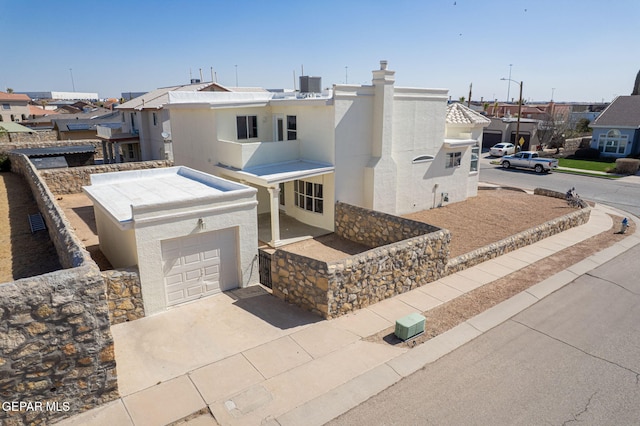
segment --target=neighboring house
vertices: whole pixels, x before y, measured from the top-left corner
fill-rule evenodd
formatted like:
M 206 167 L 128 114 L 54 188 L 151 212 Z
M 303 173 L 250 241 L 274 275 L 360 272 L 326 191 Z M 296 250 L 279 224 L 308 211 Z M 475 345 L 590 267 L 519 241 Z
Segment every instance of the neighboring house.
M 538 128 L 540 121 L 535 119 L 528 119 L 522 118 L 518 129 L 518 119 L 513 117 L 507 118 L 502 118 L 490 117 L 490 124 L 484 129 L 483 138 L 483 149 L 487 149 L 499 143 L 504 142 L 516 143 L 516 135 L 519 129 L 519 135 L 518 139 L 523 139 L 524 141 L 521 150 L 535 150 L 540 143 L 538 136 Z
M 57 131 L 58 135 L 58 140 L 76 140 L 97 139 L 97 126 L 116 127 L 120 125 L 120 114 L 116 112 L 92 118 L 65 118 L 60 118 L 52 119 L 53 129 Z
M 393 214 L 402 214 L 428 209 L 476 195 L 478 178 L 477 151 L 482 142 L 482 130 L 490 121 L 463 105 L 447 106 L 447 89 L 395 88 L 395 72 L 387 69 L 386 61 L 382 61 L 380 69 L 373 71 L 373 85 L 334 85 L 331 92 L 294 95 L 266 92 L 214 93 L 171 91 L 166 109 L 170 110 L 175 163 L 246 183 L 258 189 L 258 213 L 271 214 L 271 246 L 280 246 L 280 209 L 286 215 L 306 224 L 333 232 L 335 202 L 339 201 Z
M 20 122 L 28 120 L 30 113 L 29 104 L 30 98 L 23 94 L 0 92 L 0 122 Z
M 590 125 L 593 131 L 591 147 L 599 150 L 601 156 L 614 157 L 623 157 L 640 154 L 640 95 L 631 95 L 629 96 L 618 96 Z
M 43 91 L 39 92 L 33 91 L 35 92 L 17 92 L 26 95 L 31 99 L 45 99 L 68 100 L 85 100 L 94 101 L 99 100 L 98 93 L 92 92 L 72 92 L 50 91 Z
M 138 152 L 137 161 L 158 160 L 171 159 L 171 127 L 169 119 L 169 111 L 163 108 L 168 101 L 168 93 L 172 91 L 228 91 L 230 90 L 216 83 L 208 82 L 162 88 L 149 92 L 124 103 L 114 108 L 121 114 L 121 128 L 111 130 L 103 129 L 98 136 L 111 145 L 110 149 L 115 152 L 119 152 L 123 134 L 127 139 L 125 149 L 130 149 L 129 145 L 137 144 L 134 150 Z M 127 156 L 123 154 L 118 157 L 124 161 Z
M 118 172 L 91 175 L 91 185 L 83 188 L 93 203 L 101 251 L 115 268 L 138 266 L 145 312 L 147 316 L 163 311 L 169 307 L 220 292 L 250 285 L 258 282 L 256 192 L 253 188 L 185 167 L 164 168 Z

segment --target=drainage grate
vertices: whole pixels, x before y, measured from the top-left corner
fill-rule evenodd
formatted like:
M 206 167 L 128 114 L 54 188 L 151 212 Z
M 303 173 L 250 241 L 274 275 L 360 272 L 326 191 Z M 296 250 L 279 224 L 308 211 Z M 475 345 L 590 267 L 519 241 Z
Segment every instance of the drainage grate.
M 46 226 L 42 216 L 40 213 L 35 213 L 37 214 L 28 215 L 28 218 L 32 234 L 38 231 L 46 230 Z

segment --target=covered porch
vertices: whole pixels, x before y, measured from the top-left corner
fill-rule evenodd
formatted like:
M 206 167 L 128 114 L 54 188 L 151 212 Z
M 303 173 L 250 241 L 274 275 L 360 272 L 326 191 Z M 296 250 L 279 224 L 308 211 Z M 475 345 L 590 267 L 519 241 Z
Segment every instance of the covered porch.
M 239 169 L 218 163 L 217 172 L 221 175 L 226 176 L 241 182 L 266 189 L 268 193 L 269 212 L 260 214 L 258 218 L 258 233 L 260 242 L 275 248 L 307 238 L 311 238 L 330 233 L 331 230 L 305 223 L 280 210 L 290 207 L 291 201 L 285 204 L 282 190 L 288 182 L 320 176 L 334 173 L 334 166 L 330 164 L 304 160 L 285 161 L 287 162 L 266 164 L 243 169 Z M 333 206 L 332 196 L 327 202 L 327 206 Z

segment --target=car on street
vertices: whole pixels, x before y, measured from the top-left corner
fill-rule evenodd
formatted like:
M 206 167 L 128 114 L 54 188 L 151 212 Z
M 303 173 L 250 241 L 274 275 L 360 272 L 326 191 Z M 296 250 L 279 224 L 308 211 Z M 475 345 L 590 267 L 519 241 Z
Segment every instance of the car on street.
M 516 149 L 515 150 L 515 145 L 510 143 L 499 143 L 490 148 L 490 155 L 496 157 L 501 157 L 505 155 L 514 154 Z
M 505 168 L 515 167 L 533 169 L 537 173 L 549 172 L 558 167 L 558 160 L 551 158 L 541 158 L 537 152 L 533 151 L 523 151 L 513 155 L 503 156 L 500 162 L 501 166 Z

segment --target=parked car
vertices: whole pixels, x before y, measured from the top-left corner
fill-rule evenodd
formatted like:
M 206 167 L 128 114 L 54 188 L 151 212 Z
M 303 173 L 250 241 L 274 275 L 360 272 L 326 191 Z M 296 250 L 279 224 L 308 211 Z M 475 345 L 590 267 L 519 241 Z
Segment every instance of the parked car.
M 531 151 L 523 151 L 513 155 L 504 156 L 501 160 L 501 165 L 505 168 L 516 167 L 533 169 L 537 173 L 549 172 L 558 167 L 558 160 L 550 158 L 540 158 L 537 152 Z
M 505 155 L 514 154 L 516 149 L 514 144 L 508 143 L 499 143 L 490 148 L 490 155 L 492 156 L 496 156 L 500 157 Z

